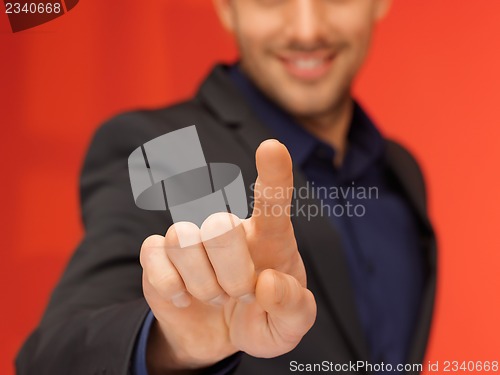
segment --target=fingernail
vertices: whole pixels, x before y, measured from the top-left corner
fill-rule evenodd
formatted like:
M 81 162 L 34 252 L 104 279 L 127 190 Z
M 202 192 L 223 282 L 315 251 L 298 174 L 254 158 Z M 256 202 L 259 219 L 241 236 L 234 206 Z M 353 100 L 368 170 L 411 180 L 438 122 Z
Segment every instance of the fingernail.
M 239 297 L 238 300 L 244 303 L 249 304 L 255 301 L 255 294 L 253 293 L 249 293 Z
M 209 303 L 210 304 L 217 306 L 221 306 L 225 304 L 228 300 L 229 298 L 230 297 L 225 294 L 222 294 L 210 300 Z
M 273 138 L 269 138 L 271 139 L 267 139 L 261 142 L 261 144 L 265 143 L 266 142 L 270 142 L 280 144 L 282 143 L 278 140 Z
M 171 300 L 172 304 L 178 308 L 184 308 L 189 306 L 191 302 L 191 300 L 189 296 L 185 292 L 181 292 L 173 296 Z

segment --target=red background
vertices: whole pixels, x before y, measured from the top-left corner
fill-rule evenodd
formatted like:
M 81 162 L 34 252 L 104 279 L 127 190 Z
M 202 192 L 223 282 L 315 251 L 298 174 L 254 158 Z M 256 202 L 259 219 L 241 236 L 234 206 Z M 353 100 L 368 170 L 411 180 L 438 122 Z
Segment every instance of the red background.
M 2 242 L 0 332 L 0 374 L 12 374 L 12 360 L 24 338 L 37 324 L 50 292 L 82 233 L 79 217 L 77 181 L 82 159 L 92 133 L 103 120 L 125 109 L 162 105 L 189 96 L 214 61 L 233 59 L 236 53 L 230 39 L 219 26 L 210 2 L 197 0 L 170 1 L 109 1 L 85 0 L 63 17 L 33 29 L 14 34 L 10 30 L 2 3 L 0 7 L 0 99 L 1 148 L 1 236 Z M 377 30 L 371 55 L 356 84 L 355 92 L 386 134 L 406 144 L 420 160 L 429 183 L 430 209 L 440 240 L 440 274 L 436 311 L 427 360 L 500 360 L 500 247 L 499 148 L 500 26 L 500 3 L 496 0 L 483 0 L 474 2 L 405 0 L 395 2 L 390 14 Z

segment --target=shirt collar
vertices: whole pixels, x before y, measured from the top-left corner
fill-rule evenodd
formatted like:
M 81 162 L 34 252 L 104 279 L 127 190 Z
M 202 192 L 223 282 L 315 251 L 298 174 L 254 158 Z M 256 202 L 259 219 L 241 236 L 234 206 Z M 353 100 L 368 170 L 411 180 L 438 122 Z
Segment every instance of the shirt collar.
M 238 63 L 229 67 L 228 73 L 235 84 L 245 97 L 255 114 L 288 149 L 295 165 L 303 167 L 307 160 L 311 158 L 317 158 L 333 160 L 335 153 L 334 148 L 316 137 L 301 126 L 287 113 L 260 91 L 254 84 L 241 70 Z M 358 177 L 382 155 L 384 147 L 383 138 L 370 119 L 355 100 L 352 118 L 348 134 L 349 147 L 343 164 L 338 172 L 343 176 L 342 180 L 353 180 Z
M 315 137 L 296 122 L 292 117 L 264 95 L 250 80 L 241 70 L 238 65 L 234 65 L 229 68 L 229 74 L 235 84 L 241 91 L 256 115 L 271 131 L 275 137 L 287 147 L 292 157 L 293 163 L 301 166 L 316 148 L 318 143 L 323 143 Z M 330 146 L 325 144 L 326 148 Z
M 358 103 L 354 100 L 354 109 L 348 136 L 349 143 L 346 155 L 341 170 L 344 180 L 352 181 L 363 175 L 366 171 L 383 157 L 385 149 L 385 140 L 375 125 L 370 118 Z

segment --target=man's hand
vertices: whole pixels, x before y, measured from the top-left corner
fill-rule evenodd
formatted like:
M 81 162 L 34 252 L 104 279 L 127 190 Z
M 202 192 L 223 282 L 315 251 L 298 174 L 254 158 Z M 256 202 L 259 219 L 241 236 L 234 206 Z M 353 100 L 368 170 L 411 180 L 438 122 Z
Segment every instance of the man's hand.
M 143 270 L 143 288 L 146 299 L 156 318 L 148 345 L 148 365 L 151 372 L 170 370 L 193 369 L 209 366 L 238 351 L 243 351 L 255 357 L 276 357 L 292 350 L 312 326 L 316 317 L 316 303 L 313 295 L 306 287 L 306 273 L 297 246 L 289 214 L 293 184 L 291 157 L 283 144 L 273 140 L 262 142 L 256 153 L 257 179 L 254 192 L 254 212 L 251 218 L 243 221 L 228 213 L 219 213 L 209 216 L 200 228 L 189 222 L 180 222 L 171 226 L 164 237 L 157 235 L 149 237 L 143 243 L 140 257 Z M 182 237 L 199 244 L 181 248 L 178 240 Z

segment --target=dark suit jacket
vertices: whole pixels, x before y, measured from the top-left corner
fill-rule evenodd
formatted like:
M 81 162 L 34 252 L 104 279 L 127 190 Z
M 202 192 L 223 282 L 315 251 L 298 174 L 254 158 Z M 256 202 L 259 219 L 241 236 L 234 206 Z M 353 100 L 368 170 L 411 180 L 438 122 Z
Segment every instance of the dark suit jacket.
M 221 67 L 216 67 L 192 100 L 164 109 L 139 111 L 123 114 L 109 121 L 96 132 L 85 160 L 81 178 L 81 201 L 85 235 L 52 295 L 41 322 L 24 344 L 16 360 L 18 374 L 54 375 L 61 374 L 129 374 L 135 341 L 148 308 L 142 292 L 141 276 L 142 272 L 138 259 L 142 241 L 151 234 L 164 234 L 171 223 L 168 212 L 141 210 L 135 206 L 129 180 L 127 158 L 132 151 L 147 141 L 171 131 L 196 124 L 207 162 L 232 162 L 240 167 L 247 187 L 256 177 L 254 154 L 259 142 L 271 137 L 266 127 L 257 120 Z M 327 218 L 315 217 L 309 220 L 299 216 L 294 222 L 298 245 L 307 269 L 308 286 L 316 297 L 318 313 L 315 325 L 291 353 L 272 359 L 259 359 L 244 355 L 236 374 L 289 374 L 290 361 L 312 363 L 326 360 L 339 363 L 368 359 L 367 348 L 357 316 L 347 268 L 338 235 Z M 417 326 L 408 363 L 422 362 L 428 337 L 434 301 L 436 276 L 436 250 L 434 234 L 426 213 L 426 199 L 424 182 L 417 163 L 405 149 L 391 141 L 387 141 L 385 156 L 395 179 L 411 204 L 420 223 L 422 250 L 426 256 L 427 278 Z M 305 177 L 296 169 L 294 178 L 297 187 L 305 185 Z

